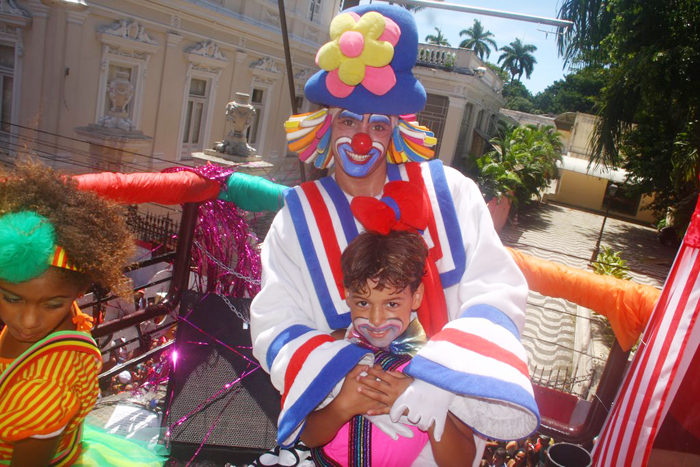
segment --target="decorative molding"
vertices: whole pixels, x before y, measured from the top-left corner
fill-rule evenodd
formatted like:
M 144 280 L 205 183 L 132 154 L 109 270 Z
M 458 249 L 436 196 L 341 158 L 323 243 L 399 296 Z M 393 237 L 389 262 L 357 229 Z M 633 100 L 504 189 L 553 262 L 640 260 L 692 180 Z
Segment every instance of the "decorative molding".
M 249 67 L 258 70 L 279 74 L 281 73 L 277 67 L 275 61 L 271 57 L 265 56 L 255 61 L 250 63 Z
M 40 18 L 44 19 L 48 17 L 48 14 L 51 8 L 47 6 L 40 2 L 40 0 L 28 0 L 27 2 L 31 17 L 35 19 Z
M 246 39 L 244 36 L 240 36 L 239 39 L 239 46 L 244 49 L 246 48 Z
M 236 57 L 235 59 L 237 63 L 242 63 L 246 59 L 248 55 L 246 52 L 239 50 L 237 51 L 236 52 Z
M 181 25 L 181 20 L 180 16 L 176 15 L 171 15 L 170 22 L 170 27 L 174 29 L 180 29 Z
M 3 39 L 14 44 L 16 48 L 16 52 L 20 57 L 24 55 L 24 47 L 22 31 L 23 31 L 22 27 L 2 22 L 0 22 L 0 39 Z
M 82 25 L 87 17 L 89 16 L 89 10 L 80 12 L 74 11 L 66 11 L 66 22 L 79 25 Z
M 256 75 L 254 75 L 253 78 L 253 84 L 259 84 L 267 86 L 272 86 L 276 83 L 272 79 Z
M 210 40 L 206 40 L 189 47 L 185 50 L 187 59 L 190 64 L 188 71 L 194 70 L 209 74 L 218 76 L 221 72 L 228 64 L 226 57 L 221 53 L 217 44 Z
M 213 74 L 218 75 L 222 71 L 222 67 L 212 67 L 199 63 L 191 63 L 191 70 L 196 71 L 197 71 L 208 74 Z
M 218 44 L 210 40 L 206 40 L 198 43 L 197 44 L 186 49 L 187 53 L 193 54 L 221 61 L 227 61 L 226 57 L 221 53 Z
M 133 50 L 150 53 L 156 52 L 158 43 L 150 37 L 145 28 L 141 24 L 134 20 L 126 19 L 121 19 L 109 25 L 98 28 L 98 34 L 102 42 L 129 48 Z
M 307 68 L 302 68 L 294 74 L 294 78 L 295 82 L 304 82 L 310 78 L 314 72 L 311 69 Z
M 15 16 L 25 18 L 32 18 L 31 14 L 22 8 L 18 6 L 15 0 L 0 0 L 0 14 L 4 15 Z
M 116 45 L 106 44 L 106 52 L 110 54 L 133 59 L 147 61 L 151 55 L 147 52 L 143 52 L 132 50 L 122 48 Z
M 281 27 L 280 18 L 279 14 L 274 10 L 267 9 L 264 9 L 263 22 L 279 28 Z

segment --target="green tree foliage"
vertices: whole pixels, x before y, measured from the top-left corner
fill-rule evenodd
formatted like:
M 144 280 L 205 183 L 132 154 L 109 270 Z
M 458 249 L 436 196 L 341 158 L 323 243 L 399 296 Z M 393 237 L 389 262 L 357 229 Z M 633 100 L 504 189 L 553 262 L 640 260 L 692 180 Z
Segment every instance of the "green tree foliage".
M 479 170 L 476 179 L 486 200 L 503 196 L 511 198 L 516 206 L 529 203 L 533 197 L 540 197 L 540 191 L 548 186 L 549 182 L 557 176 L 556 162 L 561 160 L 562 145 L 559 133 L 551 126 L 539 128 L 533 125 L 514 127 L 502 125 L 499 129 L 499 135 L 490 141 L 494 148 L 476 161 Z
M 498 59 L 499 64 L 503 61 L 501 66 L 510 73 L 512 81 L 516 77 L 519 82 L 524 73 L 528 80 L 532 73 L 534 66 L 537 62 L 532 53 L 536 51 L 537 47 L 531 44 L 523 44 L 519 38 L 507 45 L 499 49 L 503 52 Z
M 505 84 L 502 93 L 503 97 L 507 99 L 519 97 L 532 101 L 533 97 L 532 95 L 525 85 L 518 81 L 513 81 L 513 82 Z
M 495 36 L 489 31 L 485 31 L 480 21 L 475 19 L 472 27 L 460 31 L 459 36 L 467 36 L 467 39 L 463 40 L 459 45 L 460 48 L 472 49 L 480 59 L 484 60 L 484 56 L 488 58 L 491 52 L 491 48 L 498 50 L 497 45 L 493 38 Z
M 698 194 L 698 152 L 700 148 L 700 96 L 696 77 L 700 76 L 700 3 L 696 0 L 673 0 L 659 1 L 637 0 L 564 0 L 558 17 L 574 21 L 574 26 L 557 39 L 560 52 L 569 65 L 598 64 L 608 67 L 609 76 L 600 98 L 599 120 L 593 142 L 595 158 L 610 166 L 621 166 L 631 172 L 639 190 L 656 196 L 655 210 L 660 216 L 668 209 L 674 211 L 681 231 L 687 224 L 681 215 L 684 205 L 691 204 Z
M 602 90 L 605 85 L 608 74 L 607 70 L 601 67 L 586 67 L 566 76 L 563 80 L 557 80 L 534 98 L 533 102 L 536 108 L 543 113 L 558 115 L 565 112 L 579 112 L 595 114 L 597 110 L 596 105 Z
M 435 28 L 437 34 L 433 35 L 427 35 L 425 39 L 426 43 L 449 47 L 450 43 L 443 34 L 440 28 L 436 27 Z
M 532 95 L 525 85 L 518 81 L 511 81 L 504 84 L 502 94 L 506 102 L 504 106 L 505 108 L 529 113 L 540 113 L 534 103 L 534 99 Z

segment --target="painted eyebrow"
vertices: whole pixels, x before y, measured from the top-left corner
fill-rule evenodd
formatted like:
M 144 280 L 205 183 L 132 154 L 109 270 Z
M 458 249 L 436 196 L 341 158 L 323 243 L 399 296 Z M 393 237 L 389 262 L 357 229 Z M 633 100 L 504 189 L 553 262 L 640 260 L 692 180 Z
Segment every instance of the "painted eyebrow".
M 14 299 L 14 297 L 18 298 L 22 298 L 21 296 L 14 293 L 10 291 L 3 288 L 0 288 L 0 292 L 12 296 Z
M 351 118 L 361 122 L 363 121 L 363 116 L 355 113 L 348 110 L 344 110 L 340 113 L 339 117 L 342 118 Z
M 13 298 L 16 298 L 23 299 L 24 297 L 0 287 L 0 292 L 9 295 Z M 69 296 L 57 295 L 59 296 L 50 297 L 44 300 L 47 301 L 53 300 L 55 299 L 59 299 L 70 298 Z
M 390 124 L 391 122 L 388 116 L 384 115 L 376 114 L 372 114 L 369 118 L 369 123 L 383 123 Z

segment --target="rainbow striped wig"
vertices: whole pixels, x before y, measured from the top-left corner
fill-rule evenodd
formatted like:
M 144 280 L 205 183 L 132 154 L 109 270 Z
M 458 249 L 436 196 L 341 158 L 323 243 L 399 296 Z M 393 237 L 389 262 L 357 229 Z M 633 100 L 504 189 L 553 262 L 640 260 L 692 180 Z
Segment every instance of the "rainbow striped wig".
M 330 139 L 331 135 L 330 126 L 335 114 L 326 107 L 314 112 L 291 116 L 284 124 L 289 150 L 298 153 L 300 160 L 308 164 L 313 163 L 316 168 L 323 169 L 331 167 L 334 162 L 330 148 L 331 144 Z M 389 163 L 398 164 L 410 161 L 420 162 L 434 158 L 436 152 L 432 148 L 438 143 L 433 133 L 427 127 L 421 126 L 415 121 L 406 120 L 410 116 L 402 116 L 394 129 L 391 143 L 387 151 L 387 159 Z

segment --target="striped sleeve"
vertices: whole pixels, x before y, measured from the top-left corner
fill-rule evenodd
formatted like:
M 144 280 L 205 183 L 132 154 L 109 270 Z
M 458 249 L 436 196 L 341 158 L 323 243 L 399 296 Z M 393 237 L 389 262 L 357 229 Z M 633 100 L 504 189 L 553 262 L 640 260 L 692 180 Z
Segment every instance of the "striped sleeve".
M 59 434 L 66 429 L 70 431 L 83 420 L 93 406 L 98 394 L 97 374 L 101 365 L 92 355 L 68 350 L 52 352 L 22 371 L 0 400 L 0 411 L 3 415 L 0 420 L 0 439 L 7 443 L 30 437 L 46 437 L 53 434 Z
M 539 423 L 539 414 L 528 372 L 526 352 L 520 342 L 517 329 L 510 319 L 497 309 L 486 305 L 471 307 L 460 318 L 450 322 L 421 349 L 408 366 L 406 372 L 412 376 L 457 394 L 450 410 L 474 430 L 489 437 L 506 440 L 523 438 L 535 431 Z
M 78 399 L 67 387 L 53 381 L 36 379 L 22 381 L 15 384 L 9 389 L 0 406 L 0 411 L 3 415 L 0 425 L 0 436 L 4 441 L 11 442 L 38 435 L 46 435 L 62 431 L 76 414 L 80 407 Z

